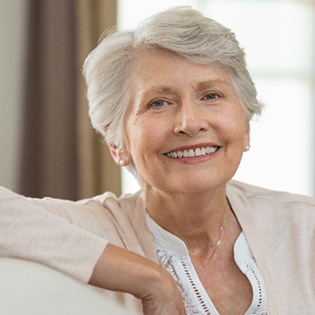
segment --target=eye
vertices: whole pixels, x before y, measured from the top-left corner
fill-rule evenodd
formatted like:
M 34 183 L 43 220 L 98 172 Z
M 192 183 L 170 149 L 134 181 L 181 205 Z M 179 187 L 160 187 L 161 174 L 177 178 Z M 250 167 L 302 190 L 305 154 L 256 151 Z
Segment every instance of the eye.
M 169 104 L 170 103 L 163 99 L 159 99 L 152 101 L 149 105 L 149 107 L 155 109 L 159 109 L 163 108 Z
M 215 92 L 210 92 L 212 93 L 208 93 L 202 97 L 202 100 L 216 100 L 222 97 L 221 96 L 221 95 Z

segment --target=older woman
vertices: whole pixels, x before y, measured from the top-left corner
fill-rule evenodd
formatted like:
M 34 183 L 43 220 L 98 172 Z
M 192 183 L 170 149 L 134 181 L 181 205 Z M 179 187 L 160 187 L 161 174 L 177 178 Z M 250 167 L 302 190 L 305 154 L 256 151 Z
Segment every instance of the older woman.
M 103 293 L 114 297 L 127 307 L 140 310 L 145 314 L 275 314 L 311 314 L 315 308 L 315 235 L 315 202 L 312 198 L 271 191 L 231 181 L 240 163 L 243 152 L 250 148 L 250 118 L 261 111 L 261 105 L 256 98 L 256 90 L 247 71 L 243 53 L 233 33 L 225 27 L 189 8 L 176 8 L 157 14 L 132 31 L 115 32 L 104 38 L 86 60 L 84 68 L 92 124 L 104 137 L 116 164 L 127 167 L 136 177 L 142 190 L 133 195 L 117 197 L 107 192 L 100 196 L 77 202 L 52 199 L 28 199 L 3 189 L 1 193 L 1 255 L 20 257 L 36 261 L 58 269 L 76 278 L 99 287 Z

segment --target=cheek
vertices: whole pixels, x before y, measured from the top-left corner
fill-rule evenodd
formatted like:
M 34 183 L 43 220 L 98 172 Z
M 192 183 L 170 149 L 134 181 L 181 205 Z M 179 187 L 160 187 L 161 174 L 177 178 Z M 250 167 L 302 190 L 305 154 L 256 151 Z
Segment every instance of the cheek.
M 231 128 L 232 127 L 236 128 L 234 129 L 245 130 L 246 123 L 245 114 L 240 104 L 235 104 L 232 108 L 227 114 L 226 112 L 226 117 L 228 118 L 229 122 L 231 124 Z
M 244 118 L 243 112 L 236 111 L 232 111 L 227 114 L 222 116 L 221 125 L 223 134 L 227 141 L 232 142 L 235 144 L 243 144 L 247 132 L 246 121 L 245 116 Z
M 158 148 L 161 144 L 161 140 L 163 131 L 161 127 L 158 123 L 158 119 L 152 120 L 146 120 L 140 119 L 127 124 L 128 131 L 126 132 L 129 145 L 129 149 L 131 154 L 134 158 L 141 156 L 152 155 Z

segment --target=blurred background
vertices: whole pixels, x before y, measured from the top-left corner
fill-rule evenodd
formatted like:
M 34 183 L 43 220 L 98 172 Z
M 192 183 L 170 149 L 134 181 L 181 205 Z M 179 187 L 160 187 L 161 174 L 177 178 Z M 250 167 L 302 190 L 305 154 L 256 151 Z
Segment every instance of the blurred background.
M 81 73 L 82 64 L 87 55 L 96 45 L 99 37 L 105 29 L 114 25 L 122 29 L 134 27 L 143 19 L 170 6 L 170 0 L 75 0 L 0 0 L 0 184 L 22 194 L 34 197 L 48 196 L 71 199 L 85 198 L 109 190 L 118 194 L 138 190 L 137 184 L 126 171 L 122 171 L 113 163 L 101 138 L 91 127 L 87 114 L 87 104 L 84 96 L 85 88 Z M 315 0 L 171 0 L 171 6 L 189 5 L 233 30 L 246 53 L 248 66 L 258 91 L 259 97 L 265 105 L 263 115 L 251 123 L 251 150 L 245 154 L 235 179 L 274 189 L 315 196 Z

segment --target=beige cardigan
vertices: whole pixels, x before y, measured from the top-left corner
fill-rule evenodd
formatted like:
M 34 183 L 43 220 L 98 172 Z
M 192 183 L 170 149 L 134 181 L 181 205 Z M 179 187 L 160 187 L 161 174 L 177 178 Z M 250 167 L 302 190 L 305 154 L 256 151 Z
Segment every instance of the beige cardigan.
M 20 196 L 4 188 L 0 188 L 0 255 L 33 260 L 62 271 L 84 282 L 88 282 L 95 265 L 108 242 L 124 247 L 157 262 L 151 234 L 146 224 L 144 202 L 140 192 L 118 198 L 110 193 L 77 202 L 47 198 L 41 199 L 33 199 Z M 307 315 L 315 314 L 315 198 L 267 190 L 233 181 L 228 184 L 227 196 L 243 229 L 264 279 L 268 298 L 268 315 Z M 100 289 L 96 289 L 117 299 L 127 307 L 142 310 L 139 301 L 129 294 L 110 292 Z

